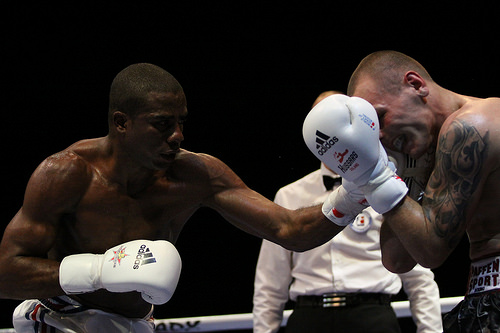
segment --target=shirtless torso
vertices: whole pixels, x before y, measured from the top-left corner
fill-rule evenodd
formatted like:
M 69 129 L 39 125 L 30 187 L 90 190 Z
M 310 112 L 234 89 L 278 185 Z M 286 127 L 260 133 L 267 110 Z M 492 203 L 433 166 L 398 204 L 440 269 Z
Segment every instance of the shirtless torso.
M 33 242 L 40 238 L 46 239 L 44 243 L 51 248 L 38 247 L 39 254 L 48 252 L 48 258 L 59 262 L 67 255 L 78 253 L 104 253 L 108 248 L 132 239 L 165 239 L 175 244 L 183 225 L 206 198 L 211 196 L 213 185 L 209 182 L 226 177 L 236 177 L 231 172 L 217 176 L 211 174 L 214 164 L 223 164 L 217 159 L 204 155 L 181 151 L 167 172 L 159 171 L 150 174 L 148 180 L 141 180 L 141 184 L 148 184 L 135 189 L 133 184 L 123 184 L 117 181 L 117 174 L 112 171 L 111 160 L 106 152 L 106 137 L 77 143 L 66 150 L 50 157 L 42 163 L 30 180 L 24 206 L 17 216 L 9 230 L 28 219 L 37 227 L 24 237 L 33 237 Z M 85 305 L 121 314 L 130 317 L 142 317 L 150 311 L 151 306 L 143 301 L 139 293 L 111 293 L 103 290 L 92 293 L 72 296 Z M 55 294 L 55 290 L 45 289 L 47 296 Z M 57 181 L 54 181 L 53 173 L 58 173 Z
M 458 244 L 465 232 L 470 240 L 470 259 L 474 260 L 500 254 L 500 224 L 494 223 L 496 217 L 500 212 L 500 207 L 496 201 L 500 192 L 500 133 L 497 129 L 500 124 L 500 99 L 496 98 L 482 99 L 456 94 L 429 81 L 425 87 L 431 87 L 425 104 L 417 104 L 410 93 L 402 93 L 398 96 L 380 92 L 377 88 L 374 80 L 366 79 L 358 82 L 355 94 L 370 101 L 379 115 L 381 129 L 380 140 L 386 147 L 418 158 L 427 150 L 436 147 L 435 164 L 425 191 L 422 206 L 407 197 L 400 206 L 384 215 L 392 230 L 388 230 L 387 225 L 382 228 L 383 246 L 385 258 L 397 257 L 400 253 L 387 242 L 393 230 L 415 260 L 427 267 L 436 267 L 442 264 Z M 400 267 L 387 267 L 395 271 L 405 271 L 414 265 L 409 263 Z M 402 264 L 403 260 L 399 259 L 388 260 Z
M 167 71 L 150 64 L 135 64 L 126 68 L 115 77 L 111 86 L 108 116 L 109 131 L 107 136 L 78 142 L 64 150 L 49 157 L 39 165 L 28 182 L 22 207 L 6 228 L 0 246 L 0 297 L 16 299 L 48 298 L 65 294 L 59 283 L 60 261 L 68 255 L 84 253 L 102 254 L 111 247 L 136 239 L 165 240 L 175 243 L 186 221 L 200 206 L 214 209 L 233 225 L 253 235 L 273 241 L 293 250 L 303 251 L 321 245 L 343 229 L 326 220 L 319 206 L 293 211 L 282 208 L 251 189 L 223 162 L 209 155 L 190 152 L 179 148 L 184 139 L 183 130 L 188 111 L 186 99 L 181 86 Z M 151 309 L 151 305 L 145 302 L 137 292 L 113 293 L 102 290 L 71 296 L 85 305 L 133 318 L 143 318 Z
M 460 229 L 465 227 L 470 243 L 470 259 L 474 261 L 482 258 L 500 254 L 500 224 L 494 222 L 500 211 L 500 207 L 496 199 L 500 194 L 500 133 L 497 129 L 500 125 L 500 98 L 490 98 L 488 99 L 470 99 L 458 110 L 451 115 L 444 124 L 440 134 L 437 156 L 439 161 L 430 180 L 426 204 L 429 210 L 429 216 L 436 216 L 436 228 L 442 231 L 442 234 L 450 239 L 450 246 L 459 241 L 460 234 L 455 232 L 454 228 Z M 456 217 L 450 223 L 443 219 L 443 213 Z
M 466 234 L 469 240 L 471 264 L 466 298 L 442 318 L 445 332 L 488 332 L 499 327 L 498 303 L 500 286 L 500 224 L 496 221 L 500 211 L 498 200 L 500 190 L 500 98 L 477 98 L 456 93 L 438 85 L 423 66 L 413 58 L 396 51 L 384 50 L 369 54 L 360 63 L 350 78 L 347 91 L 349 95 L 361 97 L 370 102 L 376 110 L 380 125 L 380 141 L 387 148 L 417 159 L 430 151 L 435 151 L 434 167 L 427 184 L 421 205 L 407 196 L 391 210 L 385 213 L 381 234 L 382 259 L 385 267 L 394 272 L 406 272 L 417 263 L 434 269 L 443 264 Z
M 324 221 L 319 207 L 295 215 L 315 220 L 319 230 L 308 229 L 317 236 L 299 238 L 292 235 L 302 229 L 290 230 L 290 234 L 282 234 L 278 225 L 288 219 L 288 213 L 250 189 L 222 162 L 212 156 L 181 150 L 170 164 L 168 170 L 150 172 L 147 178 L 141 177 L 140 182 L 125 184 L 119 181 L 119 172 L 113 169 L 114 161 L 107 152 L 107 137 L 80 142 L 44 161 L 34 173 L 28 185 L 24 205 L 7 229 L 1 249 L 2 258 L 21 256 L 25 253 L 40 256 L 28 265 L 33 269 L 29 272 L 23 266 L 2 280 L 16 290 L 14 298 L 47 297 L 63 294 L 57 280 L 58 264 L 66 255 L 78 253 L 104 253 L 108 248 L 132 239 L 166 239 L 174 244 L 187 220 L 201 206 L 214 208 L 239 228 L 255 235 L 282 241 L 286 244 L 294 238 L 305 244 L 315 244 L 326 241 L 336 228 L 332 223 Z M 71 296 L 84 305 L 134 318 L 144 317 L 150 310 L 152 306 L 145 302 L 138 293 L 111 293 L 102 289 L 95 292 Z M 43 257 L 46 253 L 51 261 L 47 262 Z M 15 236 L 22 234 L 22 240 Z
M 67 255 L 77 253 L 103 253 L 112 246 L 133 239 L 164 239 L 175 243 L 185 223 L 207 196 L 212 194 L 209 174 L 210 164 L 216 163 L 216 159 L 203 155 L 182 151 L 169 169 L 168 175 L 164 172 L 155 172 L 145 188 L 129 189 L 123 184 L 117 183 L 107 169 L 106 156 L 94 148 L 100 146 L 104 138 L 77 143 L 68 150 L 49 159 L 61 164 L 68 163 L 77 166 L 81 173 L 80 177 L 72 177 L 73 182 L 76 178 L 81 181 L 80 191 L 69 193 L 61 188 L 66 198 L 75 196 L 74 200 L 77 204 L 61 215 L 56 239 L 53 247 L 49 253 L 49 259 L 60 261 Z M 151 305 L 143 301 L 139 293 L 112 293 L 102 290 L 92 293 L 71 296 L 81 303 L 92 307 L 121 314 L 127 317 L 142 317 L 150 311 Z

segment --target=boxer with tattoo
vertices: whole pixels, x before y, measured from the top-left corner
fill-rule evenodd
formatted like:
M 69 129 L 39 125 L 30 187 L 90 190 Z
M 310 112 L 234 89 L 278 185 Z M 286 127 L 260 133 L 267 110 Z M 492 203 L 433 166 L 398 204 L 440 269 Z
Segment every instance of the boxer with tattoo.
M 500 240 L 500 224 L 497 220 L 500 213 L 500 130 L 500 98 L 477 98 L 456 93 L 438 85 L 422 65 L 412 58 L 396 51 L 379 51 L 365 57 L 352 74 L 345 99 L 327 102 L 320 108 L 311 110 L 312 117 L 328 118 L 339 112 L 347 116 L 348 121 L 341 125 L 330 121 L 330 128 L 320 131 L 326 135 L 337 137 L 337 144 L 346 143 L 343 147 L 358 152 L 357 164 L 343 173 L 333 165 L 328 165 L 345 179 L 343 194 L 325 202 L 324 210 L 331 220 L 342 225 L 342 219 L 355 213 L 366 198 L 368 204 L 384 215 L 381 237 L 384 265 L 391 271 L 400 273 L 410 270 L 416 263 L 432 268 L 441 266 L 466 233 L 470 242 L 470 258 L 472 262 L 468 291 L 463 301 L 444 318 L 445 332 L 500 332 L 500 282 L 499 276 Z M 421 158 L 430 151 L 435 151 L 434 165 L 420 204 L 411 198 L 388 166 L 385 151 L 369 140 L 375 129 L 384 148 L 408 155 L 415 160 Z M 360 117 L 375 119 L 371 127 L 358 125 Z M 305 124 L 305 140 L 310 142 L 314 136 Z M 328 164 L 328 157 L 317 156 Z M 369 101 L 370 107 L 358 100 Z M 326 122 L 320 119 L 315 124 Z

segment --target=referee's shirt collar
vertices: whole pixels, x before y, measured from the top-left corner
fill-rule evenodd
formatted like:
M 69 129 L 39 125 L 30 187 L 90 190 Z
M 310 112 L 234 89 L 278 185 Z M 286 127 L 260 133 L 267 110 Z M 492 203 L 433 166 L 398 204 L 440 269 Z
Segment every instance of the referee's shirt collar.
M 341 180 L 340 176 L 328 169 L 324 164 L 325 163 L 321 163 L 321 167 L 320 168 L 324 186 L 326 191 L 332 190 L 333 189 L 337 187 L 341 184 Z M 334 178 L 332 179 L 327 179 L 329 178 Z

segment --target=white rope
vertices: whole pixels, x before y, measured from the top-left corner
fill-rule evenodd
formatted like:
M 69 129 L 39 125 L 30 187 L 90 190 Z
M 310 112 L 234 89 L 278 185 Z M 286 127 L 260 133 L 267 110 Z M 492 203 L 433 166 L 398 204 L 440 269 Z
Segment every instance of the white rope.
M 158 332 L 217 332 L 233 330 L 248 330 L 253 328 L 253 318 L 250 312 L 245 314 L 236 314 L 212 316 L 192 317 L 168 319 L 159 319 L 155 320 L 156 327 Z M 390 303 L 398 318 L 405 317 L 411 317 L 411 313 L 408 301 L 399 301 Z M 441 298 L 440 302 L 442 314 L 448 312 L 463 299 L 463 295 L 457 297 Z M 292 310 L 285 310 L 282 323 L 284 327 Z M 0 329 L 0 333 L 15 333 L 14 329 Z
M 212 332 L 234 330 L 245 330 L 252 329 L 253 325 L 253 318 L 251 313 L 246 314 L 238 314 L 198 317 L 156 320 L 155 321 L 158 331 L 169 332 Z M 411 312 L 409 306 L 409 301 L 398 301 L 390 303 L 398 318 L 405 317 L 411 317 Z M 440 299 L 442 313 L 448 312 L 463 299 L 463 295 L 458 297 L 442 298 Z M 285 326 L 292 310 L 285 310 L 281 326 Z

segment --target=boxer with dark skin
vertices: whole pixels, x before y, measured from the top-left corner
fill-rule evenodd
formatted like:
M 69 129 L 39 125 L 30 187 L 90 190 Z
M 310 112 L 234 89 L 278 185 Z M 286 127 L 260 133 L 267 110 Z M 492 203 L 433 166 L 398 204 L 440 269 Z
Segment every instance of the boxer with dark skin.
M 319 206 L 293 211 L 282 208 L 249 188 L 228 166 L 215 157 L 181 149 L 184 123 L 188 115 L 186 100 L 182 87 L 167 71 L 150 64 L 135 64 L 121 71 L 113 81 L 110 92 L 109 133 L 104 137 L 80 141 L 44 160 L 33 173 L 28 183 L 22 207 L 7 226 L 0 247 L 0 297 L 15 299 L 43 298 L 64 295 L 59 282 L 59 263 L 65 256 L 81 253 L 103 253 L 112 246 L 135 239 L 166 240 L 175 243 L 184 225 L 199 207 L 210 207 L 218 212 L 233 225 L 253 235 L 271 240 L 295 251 L 307 250 L 326 242 L 342 229 L 325 218 Z M 143 300 L 138 292 L 114 293 L 101 289 L 94 292 L 70 296 L 83 305 L 132 318 L 143 318 L 151 309 L 151 305 Z

